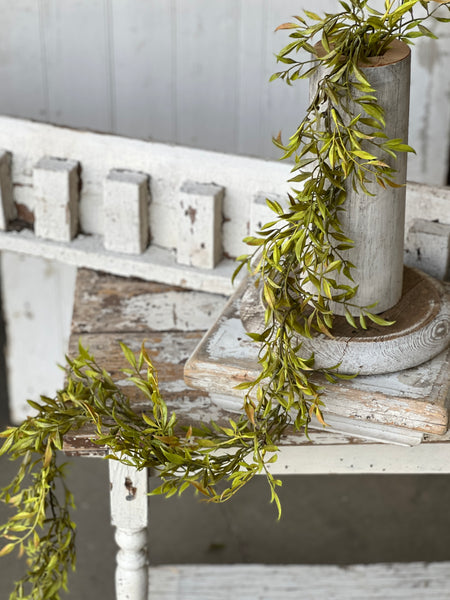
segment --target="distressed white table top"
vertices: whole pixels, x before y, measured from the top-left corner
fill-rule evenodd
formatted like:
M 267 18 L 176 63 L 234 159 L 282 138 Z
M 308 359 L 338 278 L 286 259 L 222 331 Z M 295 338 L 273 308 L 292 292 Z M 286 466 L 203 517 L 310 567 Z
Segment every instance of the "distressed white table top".
M 227 298 L 220 295 L 186 291 L 172 286 L 104 274 L 81 269 L 78 274 L 72 330 L 69 352 L 75 354 L 79 338 L 90 348 L 98 360 L 116 379 L 120 379 L 120 369 L 126 366 L 117 341 L 121 340 L 138 352 L 143 340 L 159 373 L 161 388 L 170 411 L 175 411 L 180 423 L 186 424 L 212 420 L 223 422 L 234 414 L 218 405 L 206 391 L 188 387 L 184 381 L 184 365 L 204 335 L 206 328 L 211 327 L 226 304 Z M 275 471 L 285 473 L 450 473 L 450 435 L 424 435 L 426 442 L 411 448 L 365 440 L 355 435 L 345 435 L 325 430 L 311 431 L 310 438 L 292 433 L 283 440 L 279 460 L 273 467 Z M 69 454 L 88 456 L 101 455 L 105 452 L 93 443 L 95 432 L 93 427 L 66 436 L 64 450 Z M 144 407 L 145 401 L 135 395 L 132 399 L 137 411 Z M 234 381 L 229 380 L 230 389 Z M 236 362 L 242 361 L 237 355 Z

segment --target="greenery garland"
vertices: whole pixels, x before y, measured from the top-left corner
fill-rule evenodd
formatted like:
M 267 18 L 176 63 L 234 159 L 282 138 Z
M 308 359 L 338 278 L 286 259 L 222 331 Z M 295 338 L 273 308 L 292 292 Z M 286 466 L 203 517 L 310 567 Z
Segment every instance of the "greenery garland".
M 12 506 L 16 513 L 0 528 L 0 536 L 5 541 L 0 556 L 16 550 L 27 558 L 27 574 L 15 586 L 9 600 L 59 600 L 61 589 L 67 589 L 68 572 L 75 564 L 75 526 L 70 515 L 74 499 L 64 483 L 64 467 L 55 462 L 65 434 L 94 423 L 97 432 L 96 443 L 109 449 L 108 457 L 139 468 L 157 467 L 163 483 L 152 494 L 172 495 L 193 487 L 209 501 L 221 502 L 230 498 L 257 473 L 265 472 L 271 491 L 271 499 L 282 513 L 276 488 L 282 483 L 268 471 L 268 464 L 275 461 L 279 442 L 288 425 L 305 432 L 313 414 L 322 421 L 321 385 L 317 383 L 314 357 L 299 358 L 300 338 L 319 332 L 332 336 L 333 316 L 330 302 L 340 302 L 345 308 L 345 317 L 354 328 L 357 324 L 349 309 L 359 308 L 359 326 L 367 328 L 367 319 L 378 324 L 389 324 L 370 312 L 371 307 L 356 307 L 352 301 L 356 288 L 351 274 L 355 267 L 342 254 L 353 244 L 340 227 L 339 213 L 345 209 L 346 182 L 365 194 L 369 180 L 384 186 L 395 186 L 394 171 L 382 158 L 413 150 L 400 140 L 387 139 L 383 131 L 385 115 L 361 67 L 370 57 L 381 55 L 395 38 L 410 43 L 419 36 L 437 37 L 422 24 L 431 17 L 447 23 L 450 19 L 435 14 L 438 6 L 424 0 L 386 0 L 384 13 L 371 8 L 366 0 L 339 1 L 344 11 L 321 16 L 305 10 L 307 20 L 299 16 L 278 28 L 291 30 L 291 42 L 278 54 L 278 61 L 287 67 L 273 76 L 290 84 L 297 79 L 312 77 L 320 67 L 327 67 L 303 120 L 286 146 L 278 136 L 274 143 L 284 151 L 284 158 L 295 156 L 292 184 L 303 184 L 289 195 L 287 209 L 268 199 L 275 218 L 246 241 L 255 251 L 240 258 L 234 277 L 244 265 L 260 286 L 266 305 L 264 332 L 248 334 L 261 346 L 259 361 L 262 370 L 256 380 L 237 386 L 245 390 L 244 413 L 224 426 L 213 423 L 182 429 L 160 395 L 156 372 L 143 346 L 137 357 L 122 343 L 122 349 L 129 366 L 124 372 L 127 380 L 146 397 L 152 410 L 147 414 L 136 414 L 122 390 L 81 344 L 78 357 L 68 360 L 66 385 L 54 398 L 42 397 L 40 402 L 29 401 L 36 414 L 19 426 L 6 429 L 0 436 L 5 439 L 0 453 L 22 461 L 15 479 L 0 492 L 0 499 Z M 343 377 L 332 368 L 319 371 L 329 382 Z M 311 41 L 319 36 L 325 53 L 321 55 Z M 342 273 L 348 280 L 348 285 L 336 282 L 335 273 Z M 305 50 L 309 56 L 297 61 L 297 51 Z M 360 107 L 362 113 L 355 115 L 349 108 L 352 104 Z M 418 4 L 421 8 L 421 17 L 413 14 Z M 449 10 L 449 2 L 439 2 Z

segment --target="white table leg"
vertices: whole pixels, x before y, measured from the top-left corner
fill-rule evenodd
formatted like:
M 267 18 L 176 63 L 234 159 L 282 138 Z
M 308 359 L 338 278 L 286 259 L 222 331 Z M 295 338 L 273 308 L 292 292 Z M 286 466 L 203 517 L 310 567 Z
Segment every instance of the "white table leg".
M 148 566 L 146 549 L 148 516 L 148 474 L 146 469 L 140 471 L 112 460 L 109 463 L 111 491 L 111 511 L 112 523 L 116 528 L 115 538 L 119 548 L 117 556 L 116 581 L 116 600 L 148 600 Z

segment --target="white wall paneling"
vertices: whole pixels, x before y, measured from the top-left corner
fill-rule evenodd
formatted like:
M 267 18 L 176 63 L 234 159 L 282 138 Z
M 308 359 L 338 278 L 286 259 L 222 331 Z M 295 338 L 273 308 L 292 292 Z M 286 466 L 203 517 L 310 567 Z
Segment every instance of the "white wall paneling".
M 40 0 L 36 2 L 29 0 L 0 0 L 2 19 L 0 23 L 0 73 L 4 83 L 0 100 L 0 113 L 39 119 L 74 127 L 89 128 L 141 138 L 277 159 L 280 152 L 271 144 L 271 138 L 281 130 L 285 139 L 296 127 L 304 114 L 308 96 L 308 82 L 299 82 L 291 88 L 280 81 L 268 82 L 269 77 L 278 68 L 274 55 L 286 43 L 288 32 L 274 33 L 275 28 L 302 9 L 300 0 L 191 0 L 142 1 L 138 0 Z M 419 154 L 410 159 L 408 179 L 438 185 L 445 184 L 448 167 L 450 105 L 444 99 L 450 95 L 450 73 L 447 67 L 450 53 L 450 29 L 446 23 L 433 23 L 432 27 L 441 40 L 419 39 L 413 49 L 410 132 L 410 141 Z M 313 8 L 318 12 L 340 9 L 338 0 L 317 0 Z
M 73 0 L 61 2 L 60 0 L 40 0 L 38 4 L 41 15 L 40 32 L 45 50 L 41 55 L 44 62 L 48 100 L 48 121 L 55 123 L 110 132 L 114 128 L 113 85 L 111 62 L 112 36 L 109 0 Z
M 48 89 L 46 83 L 46 68 L 45 43 L 42 34 L 42 25 L 43 19 L 42 2 L 34 0 L 20 0 L 13 2 L 6 0 L 0 0 L 1 15 L 0 26 L 0 78 L 2 82 L 0 98 L 0 113 L 36 119 L 49 119 L 48 106 Z
M 176 62 L 175 51 L 176 29 L 176 3 L 172 0 L 162 2 L 135 0 L 112 0 L 111 7 L 113 48 L 112 63 L 114 72 L 115 122 L 117 133 L 139 138 L 161 140 L 174 143 L 177 139 L 176 102 Z

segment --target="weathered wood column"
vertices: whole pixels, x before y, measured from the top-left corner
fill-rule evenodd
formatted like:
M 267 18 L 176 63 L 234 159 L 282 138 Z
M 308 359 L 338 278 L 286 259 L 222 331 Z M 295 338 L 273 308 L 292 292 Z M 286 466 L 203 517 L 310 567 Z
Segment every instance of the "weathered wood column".
M 379 158 L 397 171 L 395 181 L 403 187 L 393 188 L 388 186 L 384 188 L 375 182 L 368 184 L 367 188 L 372 195 L 354 192 L 350 180 L 346 186 L 347 197 L 345 204 L 345 211 L 341 213 L 341 220 L 344 233 L 354 241 L 355 247 L 343 253 L 357 268 L 354 278 L 359 287 L 353 302 L 363 307 L 378 302 L 373 312 L 380 313 L 395 305 L 400 299 L 402 291 L 403 267 L 404 229 L 407 153 L 399 153 L 397 160 L 385 154 Z M 380 106 L 384 109 L 386 125 L 384 130 L 388 138 L 401 138 L 406 144 L 408 136 L 410 73 L 410 51 L 407 45 L 399 41 L 394 41 L 383 56 L 371 58 L 369 65 L 360 65 L 370 84 L 374 89 Z M 319 80 L 324 76 L 325 70 L 321 68 L 311 81 L 311 95 L 313 94 Z M 370 140 L 361 145 L 364 150 L 376 154 Z M 332 307 L 336 314 L 344 314 L 343 307 L 337 303 Z M 361 106 L 355 103 L 351 109 L 355 116 L 362 112 Z M 349 280 L 343 276 L 336 278 L 340 283 L 349 284 Z

